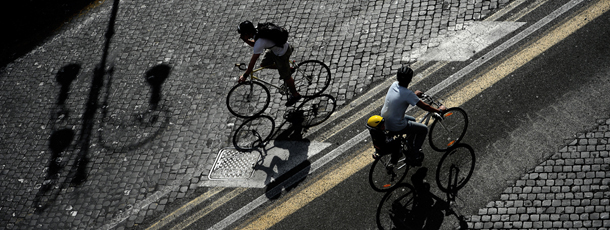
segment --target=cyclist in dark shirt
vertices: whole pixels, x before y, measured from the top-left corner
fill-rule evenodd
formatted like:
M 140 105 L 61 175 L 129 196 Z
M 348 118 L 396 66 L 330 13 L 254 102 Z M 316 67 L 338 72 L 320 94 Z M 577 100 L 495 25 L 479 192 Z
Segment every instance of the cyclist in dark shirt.
M 277 68 L 281 78 L 292 94 L 285 106 L 293 106 L 302 96 L 297 91 L 294 80 L 291 76 L 292 71 L 289 62 L 289 58 L 295 48 L 287 42 L 282 46 L 277 46 L 274 42 L 269 39 L 261 38 L 256 38 L 257 30 L 250 21 L 244 21 L 239 25 L 238 30 L 241 39 L 247 44 L 253 48 L 253 54 L 247 68 L 246 72 L 240 76 L 238 81 L 241 82 L 245 81 L 247 76 L 251 73 L 254 68 L 256 62 L 261 54 L 265 53 L 260 66 L 265 66 L 268 68 Z

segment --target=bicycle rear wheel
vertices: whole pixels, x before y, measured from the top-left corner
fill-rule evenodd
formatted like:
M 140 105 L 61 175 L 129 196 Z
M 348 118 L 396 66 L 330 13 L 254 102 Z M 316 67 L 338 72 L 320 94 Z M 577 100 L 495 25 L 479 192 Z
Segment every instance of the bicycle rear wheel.
M 439 162 L 436 173 L 436 179 L 438 187 L 444 192 L 451 193 L 455 193 L 467 183 L 472 175 L 474 170 L 476 160 L 474 150 L 468 144 L 457 144 L 450 148 L 442 157 Z
M 320 94 L 327 88 L 329 84 L 331 79 L 331 75 L 330 70 L 328 66 L 322 62 L 315 60 L 310 60 L 299 63 L 296 71 L 293 75 L 293 77 L 297 91 L 302 95 L 300 96 L 308 97 L 315 96 Z
M 396 187 L 385 195 L 378 207 L 376 215 L 376 219 L 379 230 L 406 229 L 410 229 L 408 224 L 412 221 L 413 215 L 412 211 L 416 201 L 416 196 L 414 188 L 410 185 L 405 183 Z
M 239 84 L 233 87 L 228 93 L 226 102 L 228 110 L 234 115 L 243 118 L 247 118 L 254 117 L 260 114 L 265 111 L 268 106 L 270 102 L 270 95 L 269 91 L 263 84 L 256 82 L 251 81 L 247 81 Z
M 466 113 L 463 109 L 455 107 L 447 109 L 442 115 L 443 119 L 436 119 L 432 124 L 430 128 L 429 135 L 429 141 L 430 145 L 434 150 L 439 151 L 445 151 L 450 147 L 460 142 L 464 136 L 466 132 L 468 124 L 468 118 Z
M 372 188 L 376 191 L 383 192 L 391 189 L 400 183 L 405 177 L 409 169 L 409 165 L 407 164 L 405 156 L 401 154 L 400 158 L 395 165 L 391 164 L 390 159 L 392 154 L 386 154 L 378 157 L 372 164 L 369 174 L 369 182 Z
M 275 125 L 274 120 L 269 116 L 264 115 L 251 118 L 246 121 L 238 128 L 233 137 L 233 143 L 236 149 L 242 151 L 251 151 L 256 149 L 260 147 L 264 147 L 270 139 L 274 131 Z
M 308 99 L 303 102 L 294 112 L 298 112 L 302 117 L 301 123 L 302 127 L 306 128 L 318 125 L 328 119 L 335 110 L 336 106 L 336 102 L 335 98 L 329 95 L 323 94 Z

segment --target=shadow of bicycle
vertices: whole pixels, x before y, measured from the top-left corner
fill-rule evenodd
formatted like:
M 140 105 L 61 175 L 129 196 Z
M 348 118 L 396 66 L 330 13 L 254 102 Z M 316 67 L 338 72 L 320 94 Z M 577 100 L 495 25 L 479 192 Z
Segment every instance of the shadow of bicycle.
M 428 171 L 426 167 L 419 168 L 411 177 L 411 183 L 404 183 L 397 186 L 385 194 L 378 206 L 376 217 L 377 224 L 379 229 L 440 229 L 445 221 L 445 217 L 452 215 L 456 218 L 454 229 L 468 229 L 468 225 L 464 217 L 459 211 L 459 205 L 455 205 L 459 200 L 457 196 L 458 191 L 466 184 L 474 171 L 475 159 L 474 152 L 470 146 L 462 143 L 461 143 L 449 149 L 448 149 L 439 162 L 436 172 L 436 182 L 439 188 L 444 194 L 446 198 L 441 198 L 431 192 L 431 185 L 425 181 Z

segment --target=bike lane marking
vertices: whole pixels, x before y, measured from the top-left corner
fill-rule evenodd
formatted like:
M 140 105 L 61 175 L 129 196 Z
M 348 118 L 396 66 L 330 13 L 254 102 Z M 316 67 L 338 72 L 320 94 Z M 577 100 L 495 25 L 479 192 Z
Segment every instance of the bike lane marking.
M 489 82 L 480 86 L 476 84 L 461 89 L 456 93 L 457 97 L 452 97 L 445 102 L 453 106 L 458 106 L 472 98 L 473 92 L 483 91 L 485 86 L 489 87 L 540 54 L 561 41 L 610 9 L 610 1 L 601 0 L 585 9 L 575 16 L 563 22 L 535 42 L 530 44 L 517 54 L 505 60 L 497 67 L 482 75 L 482 82 Z M 253 217 L 245 222 L 246 226 L 242 229 L 268 229 L 307 204 L 312 200 L 320 196 L 344 180 L 337 179 L 346 178 L 359 171 L 372 162 L 370 155 L 372 151 L 369 147 L 369 151 L 360 152 L 352 161 L 345 162 L 329 173 L 342 175 L 327 175 L 318 180 L 314 180 L 295 193 L 290 194 L 280 201 L 278 205 L 272 207 L 264 213 Z M 522 32 L 523 34 L 519 40 L 523 39 L 574 7 L 584 0 L 573 0 L 555 11 Z M 483 64 L 488 61 L 470 63 L 465 69 L 470 71 L 461 72 L 461 76 L 448 79 L 449 84 L 445 83 L 433 87 L 437 93 Z M 506 42 L 511 46 L 499 46 L 502 51 L 513 45 L 518 41 L 510 40 Z M 219 223 L 210 229 L 221 229 L 229 225 L 223 225 Z M 357 137 L 368 134 L 366 130 L 360 133 Z M 343 171 L 351 173 L 347 176 Z M 231 223 L 239 218 L 231 219 Z M 486 56 L 485 60 L 492 59 Z M 500 53 L 496 52 L 494 56 Z

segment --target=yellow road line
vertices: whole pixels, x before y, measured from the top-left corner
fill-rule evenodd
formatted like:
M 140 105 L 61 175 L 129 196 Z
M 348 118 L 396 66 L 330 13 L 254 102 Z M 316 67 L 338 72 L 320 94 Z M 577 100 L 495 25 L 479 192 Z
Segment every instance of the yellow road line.
M 577 30 L 610 9 L 610 1 L 606 0 L 602 0 L 592 5 L 577 15 L 550 32 L 536 42 L 530 45 L 517 54 L 508 59 L 495 68 L 486 73 L 480 79 L 460 90 L 444 102 L 450 107 L 459 106 L 498 81 L 525 64 L 551 47 L 558 43 Z M 370 155 L 373 149 L 369 148 L 369 150 L 361 153 L 353 160 L 345 163 L 315 182 L 304 187 L 298 193 L 294 193 L 274 208 L 261 215 L 256 219 L 252 221 L 243 229 L 267 229 L 276 224 L 288 216 L 331 189 L 341 182 L 360 170 L 372 162 Z
M 295 212 L 316 198 L 320 196 L 351 176 L 373 162 L 371 155 L 374 151 L 374 150 L 370 144 L 366 149 L 352 159 L 345 163 L 341 167 L 337 167 L 327 172 L 322 173 L 322 177 L 315 180 L 315 183 L 308 184 L 304 189 L 300 190 L 298 194 L 284 198 L 281 204 L 261 216 L 257 216 L 256 220 L 252 222 L 247 226 L 243 227 L 239 227 L 236 229 L 246 229 L 250 230 L 259 229 L 266 229 L 272 226 L 289 215 Z

